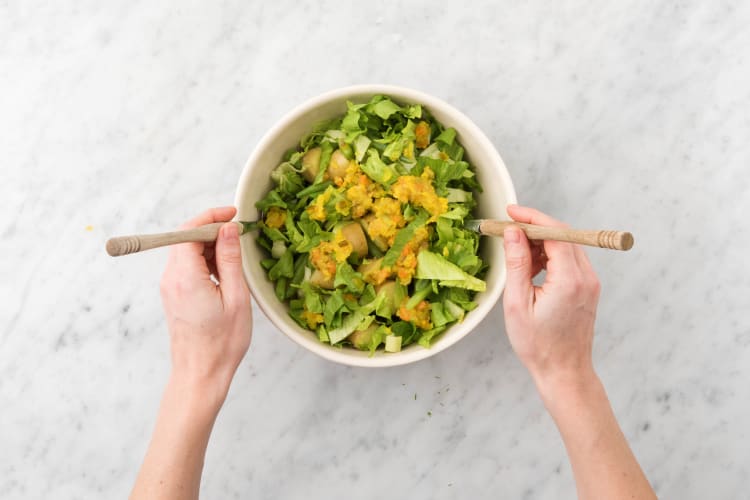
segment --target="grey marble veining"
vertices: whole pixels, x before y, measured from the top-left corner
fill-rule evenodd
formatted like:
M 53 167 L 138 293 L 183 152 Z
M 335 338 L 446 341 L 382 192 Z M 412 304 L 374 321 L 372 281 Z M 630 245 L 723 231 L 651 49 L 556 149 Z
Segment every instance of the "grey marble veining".
M 661 498 L 746 498 L 750 461 L 747 421 L 750 408 L 750 277 L 746 259 L 750 205 L 750 4 L 741 1 L 527 2 L 279 2 L 0 2 L 0 208 L 0 326 L 0 498 L 115 498 L 127 495 L 145 450 L 168 369 L 168 346 L 157 286 L 166 253 L 159 251 L 113 261 L 102 249 L 108 235 L 172 228 L 204 207 L 230 203 L 242 165 L 261 135 L 283 114 L 309 96 L 352 83 L 381 82 L 411 86 L 446 99 L 468 114 L 491 137 L 510 169 L 520 200 L 579 226 L 627 228 L 637 236 L 630 254 L 589 250 L 603 285 L 595 348 L 596 362 L 623 429 Z M 416 365 L 378 371 L 345 368 L 321 360 L 286 339 L 256 309 L 254 339 L 213 432 L 204 473 L 205 498 L 573 498 L 576 492 L 562 444 L 527 375 L 509 349 L 499 304 L 481 327 L 451 349 Z

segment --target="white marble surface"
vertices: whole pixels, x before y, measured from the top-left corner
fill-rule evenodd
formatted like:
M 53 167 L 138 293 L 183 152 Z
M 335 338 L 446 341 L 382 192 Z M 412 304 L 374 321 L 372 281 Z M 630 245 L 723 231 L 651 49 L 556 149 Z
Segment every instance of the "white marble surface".
M 243 163 L 263 132 L 294 105 L 323 91 L 352 83 L 381 82 L 412 86 L 448 100 L 471 116 L 497 145 L 513 176 L 520 199 L 579 226 L 628 228 L 638 240 L 632 253 L 588 251 L 604 283 L 594 356 L 622 426 L 659 496 L 678 499 L 746 498 L 750 470 L 750 335 L 747 215 L 750 211 L 750 3 L 744 1 L 390 2 L 176 2 L 88 1 L 48 2 L 0 1 L 0 242 L 0 498 L 121 498 L 127 495 L 147 444 L 168 368 L 167 339 L 156 285 L 167 254 L 162 250 L 114 261 L 103 252 L 103 240 L 114 234 L 168 229 L 207 206 L 229 203 Z M 256 310 L 254 341 L 217 423 L 208 452 L 203 485 L 205 498 L 573 498 L 575 484 L 561 443 L 525 372 L 509 350 L 499 305 L 478 330 L 451 349 L 416 365 L 379 371 L 344 368 L 316 358 L 282 336 Z

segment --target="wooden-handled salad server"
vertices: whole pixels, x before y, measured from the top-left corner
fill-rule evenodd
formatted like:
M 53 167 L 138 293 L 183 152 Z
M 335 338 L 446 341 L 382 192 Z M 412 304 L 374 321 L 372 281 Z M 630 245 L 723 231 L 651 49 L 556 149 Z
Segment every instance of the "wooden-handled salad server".
M 629 232 L 610 230 L 583 230 L 564 227 L 549 227 L 511 221 L 504 221 L 489 219 L 482 219 L 478 220 L 466 220 L 463 227 L 483 235 L 502 237 L 505 229 L 509 226 L 516 226 L 522 229 L 529 240 L 550 240 L 567 242 L 602 248 L 627 251 L 631 249 L 634 243 L 633 235 Z
M 482 235 L 502 237 L 505 228 L 511 225 L 521 228 L 530 240 L 550 240 L 561 241 L 608 249 L 625 250 L 631 249 L 635 240 L 630 232 L 603 230 L 582 230 L 560 227 L 548 227 L 510 221 L 504 221 L 488 219 L 468 220 L 464 224 L 466 228 Z M 115 237 L 108 240 L 106 244 L 106 249 L 110 256 L 120 256 L 169 245 L 188 242 L 211 242 L 216 240 L 220 227 L 225 223 L 213 223 L 191 229 L 171 232 L 151 234 Z M 251 231 L 256 227 L 258 223 L 239 221 L 241 235 Z

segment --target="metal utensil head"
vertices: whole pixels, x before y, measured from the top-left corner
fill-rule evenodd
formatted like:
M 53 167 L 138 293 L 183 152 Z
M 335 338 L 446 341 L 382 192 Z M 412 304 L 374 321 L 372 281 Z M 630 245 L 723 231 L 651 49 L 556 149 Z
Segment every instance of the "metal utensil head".
M 464 228 L 471 231 L 479 233 L 480 231 L 480 226 L 483 221 L 480 219 L 469 219 L 464 221 Z

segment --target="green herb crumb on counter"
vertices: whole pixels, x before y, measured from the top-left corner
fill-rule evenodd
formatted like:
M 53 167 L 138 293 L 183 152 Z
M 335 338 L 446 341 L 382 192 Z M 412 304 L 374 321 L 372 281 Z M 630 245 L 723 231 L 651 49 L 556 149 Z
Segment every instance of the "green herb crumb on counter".
M 435 339 L 477 306 L 472 297 L 485 289 L 486 264 L 477 255 L 479 236 L 463 227 L 464 218 L 469 218 L 476 205 L 474 193 L 482 191 L 452 128 L 444 128 L 420 104 L 400 106 L 386 96 L 376 95 L 368 103 L 347 103 L 347 114 L 316 126 L 271 174 L 275 187 L 255 205 L 262 213 L 257 241 L 269 254 L 260 263 L 275 286 L 276 297 L 289 305 L 289 314 L 300 326 L 315 333 L 321 342 L 373 352 L 382 346 L 386 352 L 397 352 L 414 342 L 428 348 Z

